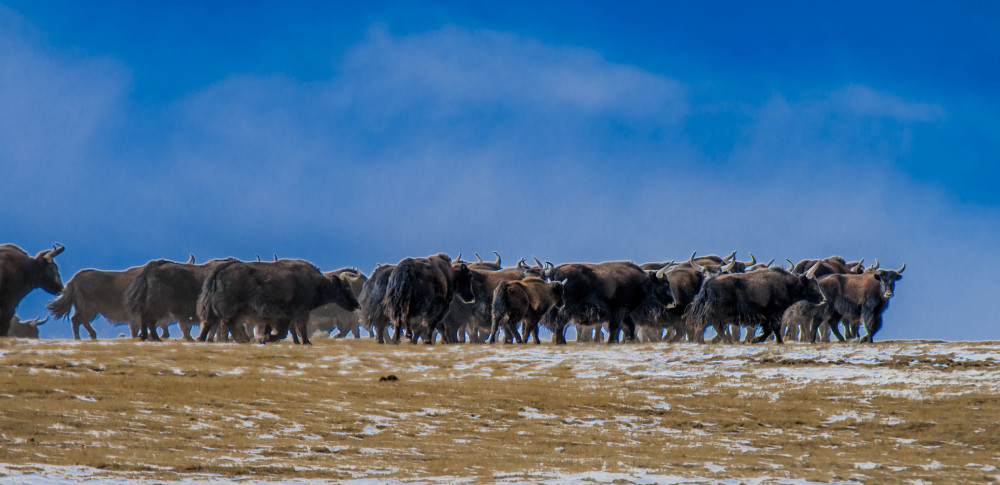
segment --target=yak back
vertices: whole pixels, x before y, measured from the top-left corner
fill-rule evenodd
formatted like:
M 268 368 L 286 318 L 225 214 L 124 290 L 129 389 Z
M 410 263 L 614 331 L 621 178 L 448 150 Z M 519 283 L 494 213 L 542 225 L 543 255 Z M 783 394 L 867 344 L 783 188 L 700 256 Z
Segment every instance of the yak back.
M 721 323 L 735 323 L 747 326 L 753 326 L 780 321 L 780 317 L 787 308 L 796 301 L 805 299 L 818 304 L 822 299 L 819 289 L 804 275 L 791 274 L 783 270 L 771 269 L 771 270 L 721 275 L 706 281 L 690 306 L 685 316 L 698 326 L 711 325 Z
M 465 284 L 469 283 L 468 269 L 464 264 L 460 264 L 458 269 L 453 267 L 449 257 L 443 253 L 423 258 L 405 258 L 397 264 L 390 275 L 386 291 L 388 317 L 395 321 L 418 316 L 437 316 L 445 313 L 456 291 L 456 273 L 465 270 Z

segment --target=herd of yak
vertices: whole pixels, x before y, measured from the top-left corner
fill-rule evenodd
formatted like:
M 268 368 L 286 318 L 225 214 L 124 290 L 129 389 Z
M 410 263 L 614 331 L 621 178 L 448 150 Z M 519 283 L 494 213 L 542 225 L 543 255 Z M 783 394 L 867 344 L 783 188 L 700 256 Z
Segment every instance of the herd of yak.
M 452 260 L 446 254 L 404 259 L 394 265 L 378 265 L 368 277 L 353 267 L 322 274 L 316 266 L 304 260 L 242 261 L 230 257 L 196 265 L 193 255 L 187 263 L 158 260 L 121 271 L 81 270 L 63 287 L 54 258 L 66 248 L 58 244 L 32 257 L 12 243 L 0 246 L 0 336 L 23 336 L 24 327 L 38 328 L 18 321 L 13 313 L 21 299 L 36 287 L 59 296 L 47 306 L 58 319 L 70 315 L 75 339 L 82 324 L 95 339 L 91 321 L 101 314 L 112 323 L 129 324 L 134 338 L 159 340 L 158 326 L 166 338 L 168 325 L 177 322 L 188 340 L 192 325 L 200 325 L 199 339 L 271 342 L 288 337 L 308 345 L 310 335 L 339 328 L 339 337 L 364 327 L 382 344 L 388 339 L 397 343 L 404 335 L 413 343 L 433 343 L 439 334 L 443 342 L 494 342 L 503 331 L 503 342 L 539 342 L 539 325 L 551 329 L 555 343 L 564 344 L 567 325 L 576 325 L 578 340 L 601 340 L 606 330 L 608 342 L 666 340 L 703 342 L 706 328 L 713 327 L 716 341 L 736 342 L 746 328 L 746 341 L 796 339 L 813 342 L 819 337 L 871 341 L 882 325 L 882 315 L 905 268 L 888 270 L 836 257 L 802 261 L 787 268 L 777 265 L 737 260 L 735 251 L 727 257 L 691 255 L 686 261 L 637 264 L 630 261 L 559 264 L 518 261 L 514 267 L 502 268 L 499 253 L 494 262 Z

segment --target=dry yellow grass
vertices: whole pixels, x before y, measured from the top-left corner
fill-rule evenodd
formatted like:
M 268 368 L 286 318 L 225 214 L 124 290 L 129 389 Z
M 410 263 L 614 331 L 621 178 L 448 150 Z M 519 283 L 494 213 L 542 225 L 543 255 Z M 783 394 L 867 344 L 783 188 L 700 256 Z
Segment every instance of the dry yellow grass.
M 226 477 L 351 479 L 368 478 L 470 477 L 488 483 L 500 477 L 536 478 L 541 473 L 569 474 L 597 470 L 707 478 L 797 478 L 815 481 L 857 480 L 883 483 L 911 479 L 957 483 L 992 481 L 1000 464 L 999 358 L 968 360 L 956 354 L 1000 351 L 997 344 L 879 344 L 875 346 L 712 346 L 645 344 L 610 347 L 599 344 L 523 346 L 379 346 L 371 340 L 318 340 L 314 346 L 165 343 L 0 341 L 0 462 L 12 465 L 84 465 L 117 475 L 173 479 L 206 472 Z M 836 357 L 854 349 L 886 354 L 876 361 Z M 392 373 L 399 381 L 378 382 Z

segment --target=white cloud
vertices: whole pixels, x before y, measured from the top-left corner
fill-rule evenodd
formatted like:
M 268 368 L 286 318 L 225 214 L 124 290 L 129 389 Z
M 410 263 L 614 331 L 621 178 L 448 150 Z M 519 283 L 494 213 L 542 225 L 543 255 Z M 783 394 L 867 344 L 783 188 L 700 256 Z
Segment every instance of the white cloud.
M 851 84 L 833 92 L 830 97 L 836 111 L 862 116 L 885 118 L 890 118 L 903 122 L 927 122 L 940 120 L 946 116 L 945 110 L 939 105 L 934 103 L 923 103 L 908 101 L 893 94 L 879 91 L 863 85 Z

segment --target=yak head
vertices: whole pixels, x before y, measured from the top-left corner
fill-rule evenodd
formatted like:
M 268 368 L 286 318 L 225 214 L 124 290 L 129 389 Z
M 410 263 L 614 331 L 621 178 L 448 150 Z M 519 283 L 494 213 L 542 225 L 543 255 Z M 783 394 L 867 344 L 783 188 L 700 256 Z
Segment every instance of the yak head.
M 555 281 L 547 283 L 552 292 L 555 304 L 554 305 L 555 308 L 561 308 L 565 305 L 564 294 L 564 286 L 566 281 L 565 279 L 561 281 Z
M 545 268 L 540 261 L 535 258 L 537 266 L 531 266 L 526 263 L 524 258 L 521 258 L 517 263 L 516 267 L 521 273 L 523 277 L 535 277 L 545 279 Z
M 754 266 L 757 262 L 752 252 L 750 252 L 751 260 L 746 262 L 739 261 L 735 258 L 736 250 L 728 256 L 732 258 L 730 262 L 720 267 L 719 271 L 723 274 L 744 273 L 748 267 Z
M 798 278 L 802 288 L 801 298 L 815 304 L 821 304 L 826 301 L 826 297 L 816 277 L 816 271 L 820 268 L 822 261 L 817 261 L 805 274 L 791 275 Z
M 354 311 L 358 309 L 360 305 L 349 282 L 336 276 L 330 278 L 326 278 L 329 284 L 325 285 L 326 289 L 321 296 L 322 302 L 319 304 L 335 303 L 349 311 Z
M 40 278 L 37 284 L 46 291 L 52 294 L 60 294 L 63 290 L 63 285 L 59 274 L 57 265 L 54 263 L 53 258 L 65 250 L 65 246 L 60 245 L 53 245 L 53 249 L 39 252 L 35 257 L 35 263 L 39 270 L 37 274 Z
M 657 271 L 648 271 L 649 283 L 649 290 L 647 293 L 654 301 L 665 306 L 670 305 L 674 303 L 674 297 L 668 279 L 667 274 L 671 266 L 667 266 Z
M 905 263 L 899 270 L 876 270 L 872 272 L 873 276 L 879 281 L 881 291 L 884 298 L 888 299 L 892 297 L 894 293 L 894 285 L 896 281 L 902 278 L 901 274 L 905 269 Z
M 453 273 L 452 281 L 454 285 L 456 294 L 463 302 L 471 302 L 475 300 L 472 282 L 472 271 L 467 264 L 461 263 L 452 265 Z

